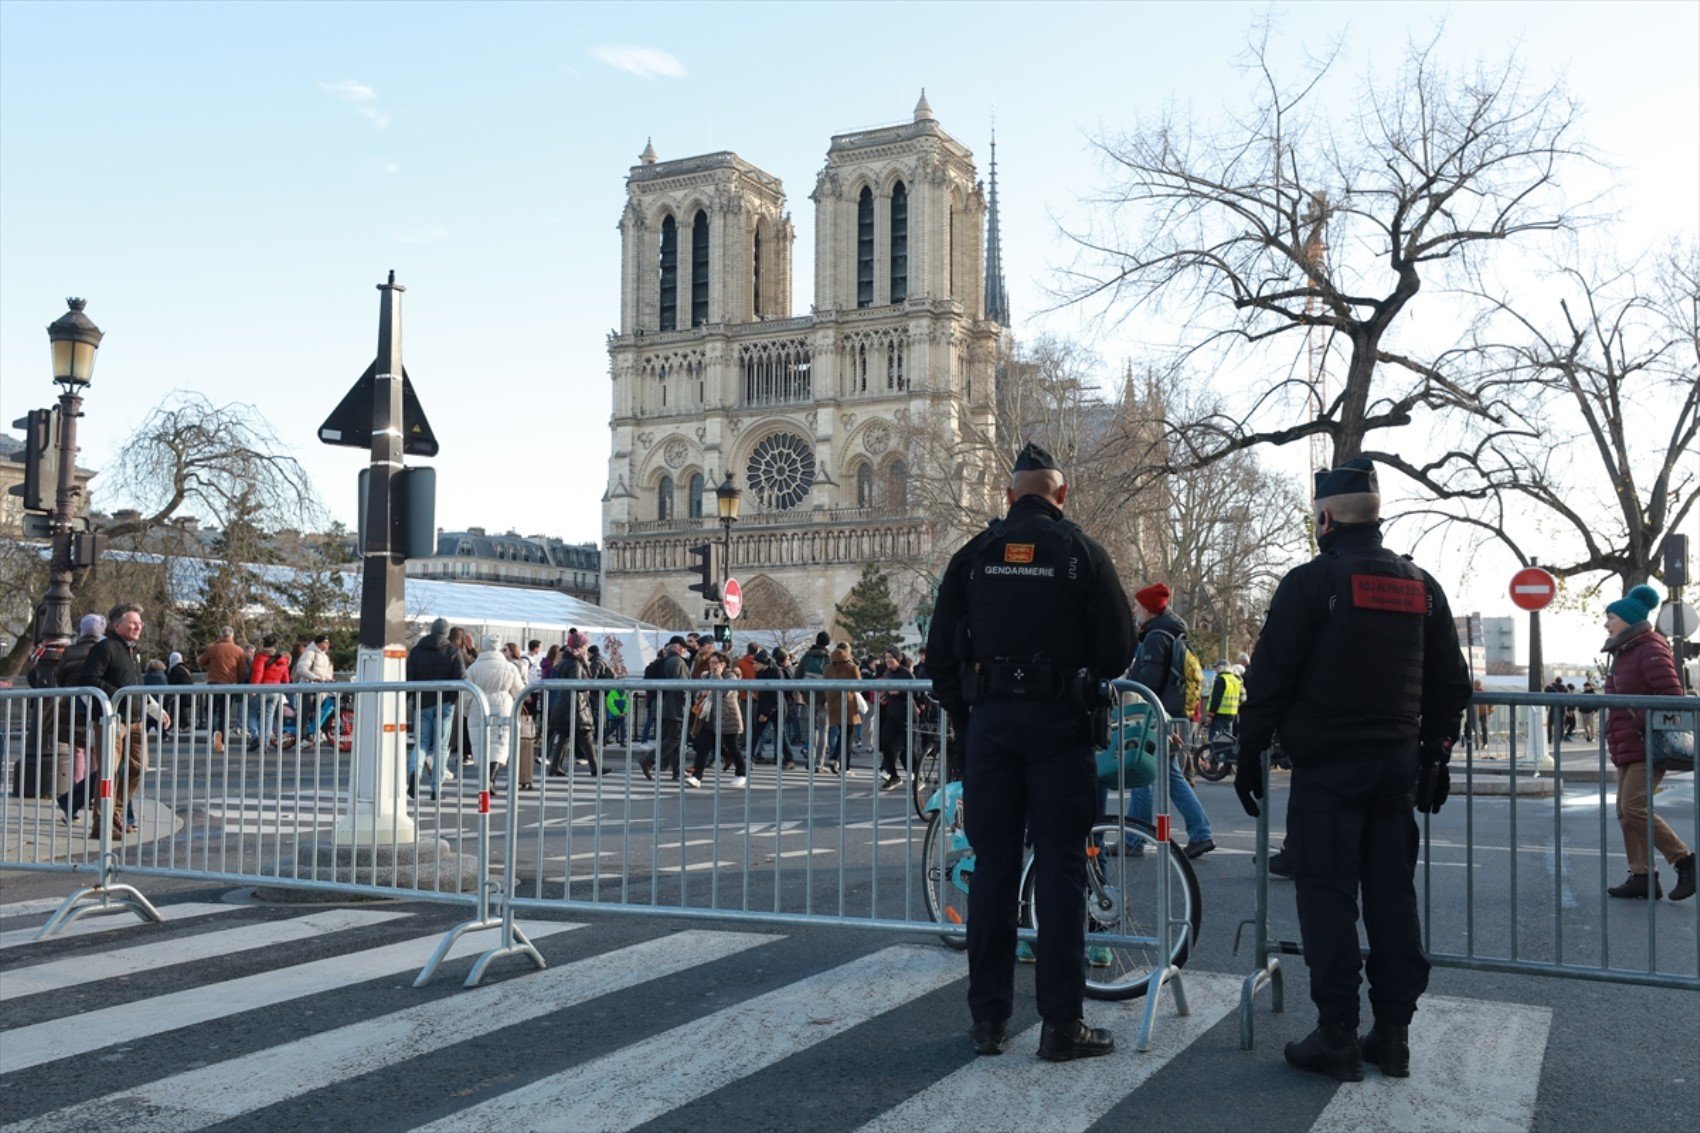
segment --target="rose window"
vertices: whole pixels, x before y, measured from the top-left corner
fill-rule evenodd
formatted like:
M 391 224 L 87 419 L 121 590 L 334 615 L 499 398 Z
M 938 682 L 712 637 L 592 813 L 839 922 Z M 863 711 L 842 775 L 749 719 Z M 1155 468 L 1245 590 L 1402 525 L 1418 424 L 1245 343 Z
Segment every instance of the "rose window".
M 750 456 L 746 476 L 751 491 L 764 508 L 771 510 L 788 510 L 800 504 L 807 496 L 815 479 L 816 463 L 812 449 L 801 439 L 792 434 L 776 434 L 761 441 Z

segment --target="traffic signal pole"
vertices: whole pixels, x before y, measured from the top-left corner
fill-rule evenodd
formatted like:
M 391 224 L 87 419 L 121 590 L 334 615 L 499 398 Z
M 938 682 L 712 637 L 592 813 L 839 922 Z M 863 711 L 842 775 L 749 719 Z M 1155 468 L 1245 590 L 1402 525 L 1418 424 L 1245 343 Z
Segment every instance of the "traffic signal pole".
M 405 680 L 405 562 L 393 544 L 395 496 L 392 487 L 403 466 L 403 405 L 401 287 L 390 271 L 387 283 L 377 285 L 382 295 L 372 414 L 372 433 L 363 548 L 363 578 L 356 677 L 359 682 L 399 682 Z M 412 842 L 415 827 L 403 803 L 406 774 L 406 701 L 400 694 L 368 692 L 358 694 L 352 807 L 335 828 L 338 843 Z

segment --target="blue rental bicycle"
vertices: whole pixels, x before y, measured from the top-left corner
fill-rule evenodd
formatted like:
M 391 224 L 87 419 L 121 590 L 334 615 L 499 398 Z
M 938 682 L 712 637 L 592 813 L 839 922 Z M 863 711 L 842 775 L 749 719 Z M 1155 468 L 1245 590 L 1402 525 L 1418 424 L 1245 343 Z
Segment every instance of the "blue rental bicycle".
M 1173 846 L 1165 856 L 1153 829 L 1145 824 L 1110 816 L 1095 824 L 1088 838 L 1086 913 L 1087 952 L 1086 995 L 1098 1000 L 1127 1000 L 1145 995 L 1152 973 L 1165 964 L 1184 966 L 1202 925 L 1202 903 L 1193 864 Z M 962 783 L 951 780 L 938 789 L 923 808 L 929 821 L 923 843 L 924 897 L 930 917 L 938 924 L 965 925 L 975 858 L 963 825 Z M 1123 707 L 1111 733 L 1122 741 L 1120 754 L 1107 749 L 1096 754 L 1101 788 L 1150 786 L 1156 774 L 1156 745 L 1143 704 Z M 1037 929 L 1040 915 L 1034 892 L 1036 879 L 1030 847 L 1024 858 L 1019 885 L 1019 924 Z M 1171 929 L 1167 963 L 1162 960 L 1159 891 L 1160 871 L 1166 859 L 1178 931 Z M 958 933 L 941 936 L 950 947 L 965 948 L 966 940 Z M 1134 943 L 1104 943 L 1106 937 L 1126 938 Z

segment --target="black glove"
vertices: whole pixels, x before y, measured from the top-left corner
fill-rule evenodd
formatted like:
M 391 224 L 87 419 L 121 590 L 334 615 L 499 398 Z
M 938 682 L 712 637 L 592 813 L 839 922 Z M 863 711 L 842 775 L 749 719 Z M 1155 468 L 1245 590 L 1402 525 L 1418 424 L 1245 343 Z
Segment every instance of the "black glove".
M 1435 814 L 1441 809 L 1450 793 L 1450 777 L 1447 765 L 1450 753 L 1451 740 L 1423 740 L 1419 753 L 1419 773 L 1415 794 L 1415 804 L 1418 811 L 1428 814 Z
M 1261 813 L 1258 801 L 1264 797 L 1264 792 L 1261 759 L 1257 756 L 1245 757 L 1236 744 L 1233 753 L 1236 762 L 1234 789 L 1244 810 L 1248 816 L 1255 818 Z

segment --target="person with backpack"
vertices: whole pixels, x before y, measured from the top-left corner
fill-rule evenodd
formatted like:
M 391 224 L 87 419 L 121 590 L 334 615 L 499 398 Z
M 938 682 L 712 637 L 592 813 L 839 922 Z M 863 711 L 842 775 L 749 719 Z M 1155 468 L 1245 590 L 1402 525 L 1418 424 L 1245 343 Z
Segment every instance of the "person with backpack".
M 810 717 L 804 721 L 809 728 L 807 748 L 807 756 L 813 765 L 818 766 L 823 763 L 826 752 L 829 721 L 827 696 L 817 693 L 811 695 L 804 692 L 804 712 Z M 822 680 L 831 661 L 831 637 L 824 629 L 815 635 L 814 644 L 804 652 L 796 667 L 797 678 L 804 680 Z
M 1196 859 L 1216 849 L 1207 813 L 1182 772 L 1178 756 L 1185 748 L 1190 726 L 1188 696 L 1194 686 L 1188 679 L 1190 650 L 1186 640 L 1187 626 L 1183 619 L 1169 608 L 1170 589 L 1159 581 L 1136 592 L 1135 599 L 1141 618 L 1131 677 L 1156 693 L 1173 727 L 1169 765 L 1170 800 L 1185 822 L 1188 840 L 1183 851 L 1189 859 Z M 1150 825 L 1154 815 L 1153 788 L 1143 787 L 1128 791 L 1127 818 Z

